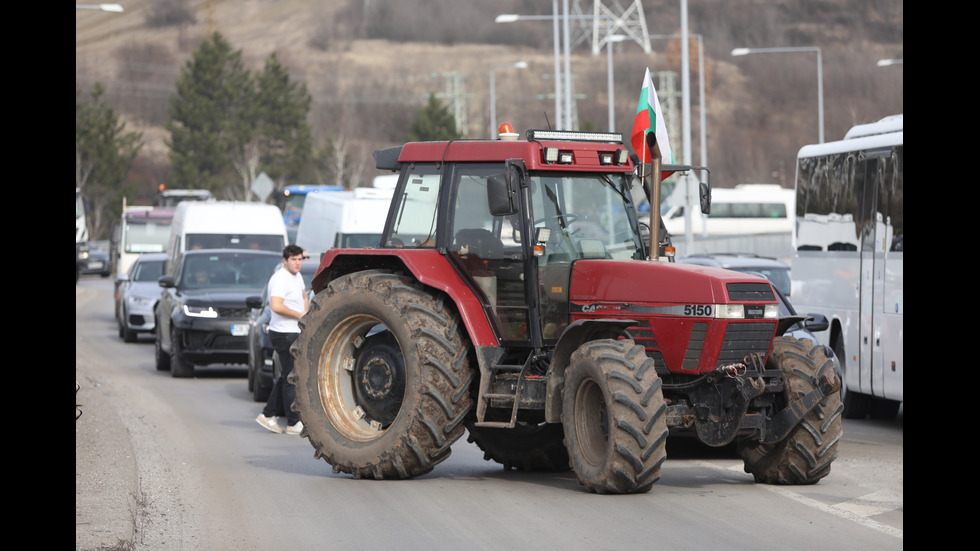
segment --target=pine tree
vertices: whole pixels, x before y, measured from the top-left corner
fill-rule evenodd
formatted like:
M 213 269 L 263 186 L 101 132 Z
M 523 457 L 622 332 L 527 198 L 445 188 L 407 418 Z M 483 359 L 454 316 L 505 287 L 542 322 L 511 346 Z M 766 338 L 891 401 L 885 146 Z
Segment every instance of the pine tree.
M 311 163 L 313 158 L 312 131 L 307 119 L 312 99 L 303 83 L 291 82 L 287 70 L 273 52 L 267 59 L 263 72 L 256 77 L 257 100 L 256 105 L 256 140 L 261 155 L 260 160 L 261 170 L 265 172 L 275 181 L 279 190 L 289 183 L 305 183 L 303 178 L 310 178 L 312 183 Z
M 409 126 L 408 135 L 408 141 L 436 141 L 458 139 L 464 137 L 457 131 L 454 117 L 447 106 L 443 105 L 434 94 L 430 94 L 426 105 L 420 110 Z
M 201 188 L 211 190 L 216 196 L 239 195 L 232 192 L 236 179 L 232 160 L 235 153 L 242 151 L 252 136 L 256 122 L 254 105 L 255 97 L 251 74 L 244 66 L 241 50 L 233 51 L 231 44 L 217 31 L 210 39 L 204 41 L 183 68 L 176 84 L 176 94 L 171 97 L 170 118 L 166 126 L 171 135 L 169 141 L 171 168 L 170 178 L 171 186 L 179 188 Z

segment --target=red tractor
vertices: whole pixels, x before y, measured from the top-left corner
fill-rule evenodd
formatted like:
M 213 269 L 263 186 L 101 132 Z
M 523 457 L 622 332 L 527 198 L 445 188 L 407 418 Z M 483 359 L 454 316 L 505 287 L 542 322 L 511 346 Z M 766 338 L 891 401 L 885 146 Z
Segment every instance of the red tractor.
M 316 456 L 355 478 L 402 479 L 426 474 L 450 455 L 452 444 L 465 433 L 492 460 L 509 469 L 552 471 L 572 469 L 585 489 L 599 493 L 647 492 L 660 477 L 668 432 L 688 431 L 710 447 L 735 443 L 748 472 L 760 483 L 813 484 L 829 473 L 841 434 L 840 382 L 827 348 L 781 334 L 801 318 L 778 318 L 778 301 L 768 280 L 731 271 L 669 262 L 667 237 L 654 208 L 648 224 L 639 218 L 633 192 L 636 167 L 619 134 L 529 130 L 525 139 L 409 143 L 374 152 L 377 168 L 400 173 L 383 235 L 376 248 L 327 250 L 312 284 L 316 294 L 293 349 L 296 404 Z M 659 151 L 652 139 L 653 181 L 644 185 L 650 204 L 659 204 L 661 174 L 693 168 L 660 164 Z M 711 186 L 702 182 L 702 211 L 709 211 Z

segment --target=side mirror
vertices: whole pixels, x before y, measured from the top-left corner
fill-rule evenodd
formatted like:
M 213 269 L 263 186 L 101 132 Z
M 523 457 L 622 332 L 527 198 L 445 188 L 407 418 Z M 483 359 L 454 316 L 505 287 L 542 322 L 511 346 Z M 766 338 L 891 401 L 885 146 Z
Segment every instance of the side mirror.
M 813 332 L 818 332 L 827 330 L 829 327 L 829 321 L 825 315 L 817 313 L 808 313 L 807 316 L 812 319 L 808 319 L 803 323 L 807 329 Z
M 263 307 L 262 297 L 258 296 L 250 296 L 245 299 L 246 306 L 249 308 L 256 309 Z
M 173 275 L 165 275 L 158 278 L 158 286 L 165 288 L 170 288 L 175 286 L 175 279 Z
M 493 216 L 509 216 L 518 212 L 518 191 L 523 171 L 523 161 L 512 159 L 506 162 L 506 169 L 504 173 L 490 176 L 487 180 L 488 203 L 490 212 Z
M 710 214 L 711 206 L 711 190 L 707 183 L 700 182 L 699 187 L 699 195 L 701 211 L 704 214 Z

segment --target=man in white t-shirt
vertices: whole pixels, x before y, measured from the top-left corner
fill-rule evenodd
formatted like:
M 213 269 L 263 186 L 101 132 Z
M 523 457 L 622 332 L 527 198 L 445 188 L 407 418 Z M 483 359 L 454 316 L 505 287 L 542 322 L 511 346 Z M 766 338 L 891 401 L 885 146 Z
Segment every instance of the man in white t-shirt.
M 295 386 L 286 380 L 293 367 L 293 358 L 289 349 L 300 333 L 298 321 L 309 309 L 309 300 L 300 270 L 305 257 L 303 249 L 295 244 L 290 244 L 283 249 L 283 267 L 273 274 L 268 284 L 268 294 L 272 313 L 268 331 L 272 345 L 278 355 L 282 372 L 275 381 L 265 408 L 256 419 L 259 424 L 270 431 L 280 433 L 284 432 L 278 421 L 278 417 L 286 417 L 287 423 L 285 434 L 299 435 L 303 427 L 297 412 L 292 411 L 292 405 L 295 398 Z

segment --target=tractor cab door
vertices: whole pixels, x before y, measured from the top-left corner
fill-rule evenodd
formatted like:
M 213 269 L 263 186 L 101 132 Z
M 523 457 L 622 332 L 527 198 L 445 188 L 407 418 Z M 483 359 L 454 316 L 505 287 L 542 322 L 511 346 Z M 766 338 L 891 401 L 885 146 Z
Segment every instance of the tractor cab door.
M 507 214 L 491 215 L 488 190 L 490 177 L 501 177 L 502 167 L 499 163 L 456 164 L 452 169 L 449 211 L 451 223 L 448 234 L 448 256 L 470 282 L 472 287 L 481 300 L 488 318 L 494 326 L 501 341 L 519 345 L 528 343 L 530 339 L 527 325 L 529 317 L 525 272 L 525 248 L 520 239 L 521 220 L 519 213 L 508 207 Z M 516 209 L 517 194 L 511 198 Z

